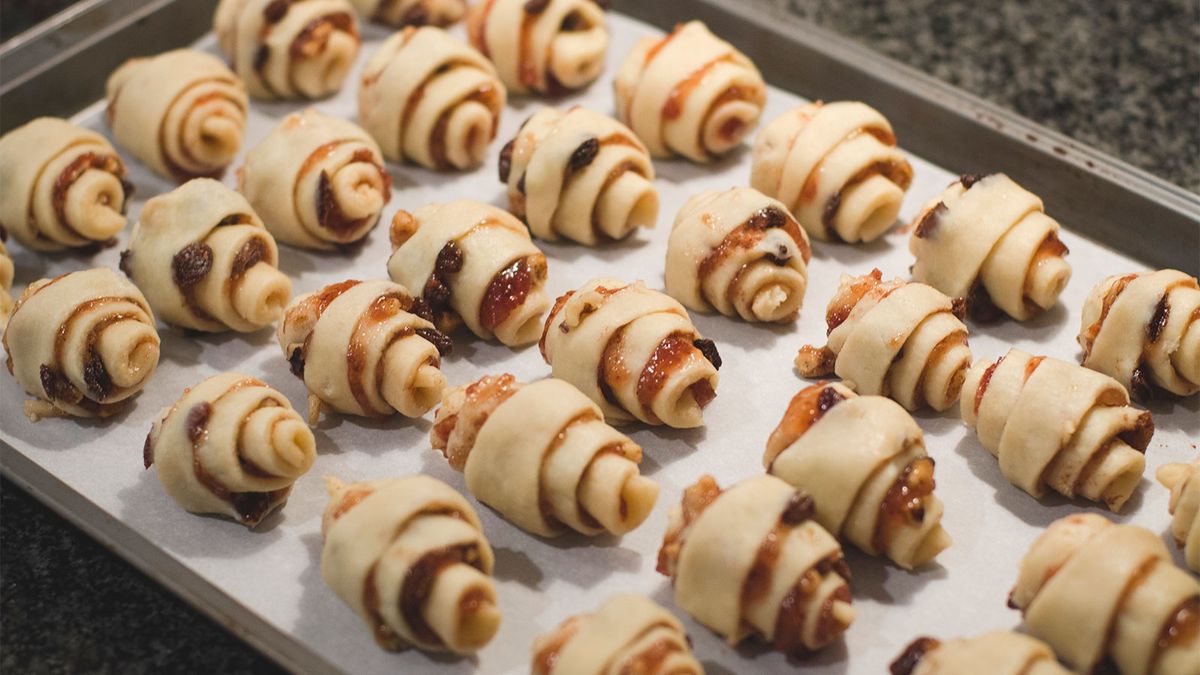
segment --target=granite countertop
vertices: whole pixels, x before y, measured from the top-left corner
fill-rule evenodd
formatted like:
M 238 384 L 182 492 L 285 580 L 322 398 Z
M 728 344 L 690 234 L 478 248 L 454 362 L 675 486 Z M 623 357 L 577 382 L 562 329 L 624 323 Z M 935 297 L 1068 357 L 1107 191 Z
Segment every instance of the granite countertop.
M 1061 0 L 1054 2 L 931 0 L 747 0 L 770 12 L 792 12 L 1138 166 L 1193 191 L 1200 192 L 1200 6 L 1193 0 L 1168 0 L 1128 3 L 1117 0 Z M 257 673 L 278 671 L 269 661 L 203 617 L 5 480 L 0 486 L 0 669 L 6 672 L 188 672 Z

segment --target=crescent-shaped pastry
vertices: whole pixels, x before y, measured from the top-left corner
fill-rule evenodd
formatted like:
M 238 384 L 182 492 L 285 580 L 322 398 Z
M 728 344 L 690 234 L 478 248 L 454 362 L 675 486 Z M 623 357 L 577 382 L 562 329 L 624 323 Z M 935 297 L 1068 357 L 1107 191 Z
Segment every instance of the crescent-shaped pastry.
M 753 322 L 786 322 L 795 318 L 802 304 L 807 286 L 807 264 L 811 256 L 809 240 L 783 204 L 751 188 L 734 188 L 727 190 L 707 190 L 690 198 L 676 217 L 667 245 L 665 281 L 667 292 L 693 311 L 719 313 Z
M 420 26 L 448 26 L 457 22 L 465 15 L 467 8 L 466 0 L 349 0 L 359 14 L 375 22 L 395 27 Z
M 518 383 L 511 374 L 497 376 L 487 376 L 467 386 L 448 389 L 437 412 L 431 436 L 433 448 L 445 454 L 452 467 L 465 474 L 467 488 L 476 497 L 528 532 L 549 537 L 571 530 L 587 535 L 624 534 L 641 525 L 655 504 L 659 489 L 657 483 L 639 474 L 641 447 L 605 423 L 600 407 L 563 380 L 547 379 L 527 384 Z
M 526 222 L 535 236 L 552 241 L 562 237 L 587 245 L 624 238 L 638 227 L 653 228 L 658 215 L 659 197 L 653 182 L 655 174 L 647 149 L 628 128 L 608 116 L 579 107 L 563 111 L 547 107 L 541 109 L 523 124 L 517 135 L 502 149 L 499 168 L 500 180 L 506 183 L 511 211 Z
M 839 638 L 855 617 L 848 586 L 849 573 L 838 541 L 814 520 L 813 498 L 770 475 L 753 477 L 723 491 L 711 476 L 704 476 L 684 492 L 682 506 L 671 511 L 668 527 L 658 558 L 657 571 L 671 578 L 678 606 L 734 645 L 750 634 L 756 635 L 789 655 L 803 656 L 822 648 Z
M 609 38 L 604 11 L 599 3 L 589 0 L 481 0 L 468 12 L 467 27 L 471 43 L 495 64 L 500 77 L 510 91 L 524 94 L 538 93 L 556 96 L 585 87 L 597 78 L 603 70 Z
M 1107 277 L 1093 288 L 1084 305 L 1079 342 L 1084 351 L 1082 362 L 1084 366 L 1115 378 L 1136 397 L 1146 400 L 1156 387 L 1179 396 L 1189 396 L 1200 391 L 1200 286 L 1196 278 L 1176 270 L 1162 270 L 1152 272 Z
M 895 223 L 906 191 L 912 182 L 913 168 L 896 147 L 896 139 L 890 124 L 878 111 L 861 102 L 843 101 L 830 103 L 814 102 L 789 111 L 769 123 L 758 135 L 753 146 L 751 186 L 785 203 L 807 232 L 817 239 L 857 243 L 875 240 Z
M 24 390 L 36 399 L 25 403 L 24 412 L 31 421 L 53 416 L 106 417 L 119 413 L 125 401 L 140 391 L 158 364 L 160 341 L 149 304 L 135 285 L 109 268 L 93 268 L 31 283 L 16 302 L 3 335 L 8 370 Z
M 1200 665 L 1200 582 L 1173 564 L 1169 552 L 1158 536 L 1141 527 L 1113 524 L 1101 515 L 1086 513 L 1069 516 L 1054 522 L 1037 538 L 1022 561 L 1017 581 L 1009 599 L 1009 606 L 1022 610 L 1027 634 L 1046 642 L 1072 671 L 1090 673 L 1107 660 L 1123 675 L 1194 675 Z
M 146 439 L 144 458 L 146 469 L 155 464 L 162 487 L 180 506 L 192 513 L 226 515 L 251 528 L 286 502 L 295 481 L 310 469 L 315 459 L 315 439 L 309 428 L 283 395 L 257 379 L 237 373 L 221 373 L 185 391 L 179 400 L 161 413 Z
M 1126 390 L 1114 379 L 1071 363 L 1012 349 L 994 363 L 980 358 L 967 373 L 959 408 L 964 422 L 975 429 L 983 446 L 999 459 L 1001 471 L 1008 480 L 1037 499 L 1049 488 L 1069 498 L 1079 496 L 1092 501 L 1103 501 L 1112 511 L 1119 511 L 1138 484 L 1145 467 L 1144 453 L 1155 430 L 1150 412 L 1132 408 Z
M 154 197 L 145 203 L 127 249 L 121 256 L 121 269 L 143 290 L 153 310 L 167 323 L 205 332 L 232 330 L 242 332 L 255 331 L 275 322 L 281 315 L 291 295 L 291 280 L 277 269 L 278 251 L 274 240 L 243 196 L 212 179 L 195 179 L 170 192 Z
M 263 141 L 248 153 L 245 164 L 239 172 L 240 189 L 276 239 L 284 243 L 311 249 L 329 249 L 363 239 L 378 221 L 381 210 L 390 199 L 391 178 L 385 167 L 380 149 L 367 133 L 351 122 L 308 109 L 287 116 Z
M 303 379 L 310 392 L 309 421 L 315 424 L 324 405 L 345 414 L 382 417 L 396 413 L 417 418 L 438 404 L 446 381 L 440 370 L 440 356 L 451 349 L 451 341 L 427 320 L 428 311 L 400 285 L 387 281 L 367 281 L 347 280 L 295 298 L 284 313 L 276 335 L 294 374 Z
M 1169 510 L 1173 517 L 1171 531 L 1178 547 L 1183 550 L 1187 567 L 1200 574 L 1200 459 L 1191 464 L 1175 463 L 1160 467 L 1156 474 L 1158 481 L 1171 491 Z
M 950 185 L 941 196 L 926 204 L 915 218 L 909 249 L 917 258 L 912 270 L 913 279 L 936 288 L 949 297 L 966 299 L 968 313 L 981 320 L 992 320 L 1004 313 L 1017 320 L 1025 320 L 1054 305 L 1071 276 L 1071 269 L 1064 256 L 1069 252 L 1058 236 L 1059 223 L 1044 213 L 1042 200 L 1003 174 L 965 175 Z
M 941 525 L 943 505 L 934 493 L 934 461 L 926 452 L 921 429 L 907 412 L 895 402 L 879 396 L 859 396 L 840 383 L 821 383 L 804 388 L 791 401 L 783 419 L 768 441 L 763 460 L 767 471 L 814 498 L 816 520 L 830 532 L 848 540 L 871 555 L 883 555 L 908 571 L 929 562 L 952 542 Z
M 13 260 L 4 243 L 5 231 L 0 226 L 0 331 L 6 326 L 13 307 L 13 300 L 10 294 L 13 282 L 15 271 Z
M 422 289 L 422 298 L 432 311 L 435 323 L 447 333 L 461 321 L 477 336 L 484 339 L 496 339 L 508 346 L 520 346 L 537 341 L 543 316 L 551 304 L 544 288 L 547 277 L 547 259 L 532 242 L 527 229 L 510 214 L 494 206 L 470 200 L 459 200 L 449 203 L 428 205 L 413 212 L 399 211 L 392 221 L 391 236 L 394 252 L 387 264 L 390 277 L 407 288 Z
M 643 282 L 628 283 L 609 278 L 596 278 L 558 298 L 547 319 L 540 344 L 542 356 L 551 365 L 553 376 L 571 383 L 600 406 L 606 419 L 616 424 L 639 420 L 647 424 L 686 428 L 702 426 L 702 411 L 715 397 L 721 358 L 713 341 L 702 338 L 682 305 L 668 295 L 647 288 Z
M 928 285 L 900 280 L 882 281 L 880 271 L 876 269 L 869 274 L 857 277 L 843 275 L 838 289 L 827 308 L 828 339 L 825 347 L 802 346 L 795 360 L 796 368 L 802 376 L 809 378 L 825 377 L 835 373 L 860 394 L 888 396 L 911 411 L 927 406 L 939 411 L 947 410 L 958 399 L 972 356 L 967 342 L 968 331 L 962 320 L 962 306 Z
M 42 117 L 0 136 L 0 228 L 10 233 L 26 247 L 36 251 L 50 251 L 88 246 L 109 241 L 125 227 L 127 201 L 134 188 L 125 180 L 126 168 L 116 151 L 102 135 L 57 118 Z
M 358 96 L 359 118 L 364 128 L 379 144 L 388 159 L 398 162 L 409 161 L 434 170 L 468 170 L 481 164 L 496 133 L 501 112 L 506 102 L 506 90 L 497 78 L 493 66 L 480 53 L 438 27 L 407 28 L 389 37 L 372 56 L 363 70 Z
M 214 15 L 214 29 L 220 49 L 231 62 L 234 70 L 245 81 L 251 95 L 257 98 L 274 99 L 321 98 L 339 91 L 356 58 L 361 45 L 355 9 L 347 0 L 221 0 Z
M 156 173 L 181 182 L 194 177 L 220 177 L 241 148 L 248 107 L 245 85 L 221 60 L 210 54 L 190 49 L 181 49 L 163 53 L 153 57 L 129 59 L 109 77 L 107 84 L 107 119 L 117 143 Z
M 427 651 L 445 651 L 470 655 L 490 641 L 499 627 L 501 618 L 491 575 L 495 557 L 484 535 L 477 514 L 459 493 L 436 479 L 421 474 L 407 477 L 346 484 L 334 478 L 326 479 L 330 498 L 322 523 L 324 545 L 321 562 L 322 575 L 331 589 L 365 621 L 382 648 L 397 651 L 412 647 Z
M 694 20 L 676 26 L 672 33 L 662 38 L 642 38 L 617 72 L 614 82 L 617 117 L 637 134 L 655 157 L 683 156 L 695 162 L 709 162 L 733 150 L 757 124 L 766 100 L 766 86 L 761 75 L 751 60 L 731 45 L 713 34 L 703 22 Z
M 595 611 L 570 617 L 549 633 L 536 638 L 533 647 L 533 660 L 531 668 L 533 675 L 704 675 L 704 668 L 692 655 L 690 644 L 681 622 L 665 609 L 641 595 L 620 594 L 609 599 Z
M 1050 648 L 1039 640 L 1013 631 L 994 631 L 972 638 L 956 639 L 943 642 L 934 638 L 922 637 L 913 641 L 890 666 L 891 675 L 1070 675 L 1068 671 L 1059 664 Z

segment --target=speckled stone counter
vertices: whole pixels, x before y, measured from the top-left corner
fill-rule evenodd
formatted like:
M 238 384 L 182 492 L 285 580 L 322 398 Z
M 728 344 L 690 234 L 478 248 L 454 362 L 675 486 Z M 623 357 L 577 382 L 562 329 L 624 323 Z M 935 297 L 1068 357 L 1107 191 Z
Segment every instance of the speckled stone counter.
M 1135 2 L 1076 0 L 1037 3 L 947 0 L 744 0 L 761 5 L 763 11 L 795 13 L 1185 187 L 1200 192 L 1200 6 L 1193 0 Z M 276 671 L 269 662 L 8 483 L 2 482 L 0 494 L 0 672 L 240 673 Z

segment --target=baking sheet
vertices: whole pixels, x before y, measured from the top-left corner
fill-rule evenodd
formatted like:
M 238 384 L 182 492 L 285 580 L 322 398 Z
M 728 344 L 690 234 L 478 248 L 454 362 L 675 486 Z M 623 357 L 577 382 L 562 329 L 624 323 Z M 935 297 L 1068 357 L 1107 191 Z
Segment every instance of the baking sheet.
M 712 473 L 724 487 L 761 471 L 762 448 L 792 395 L 805 384 L 790 367 L 797 346 L 824 343 L 824 309 L 842 273 L 862 273 L 879 266 L 886 277 L 906 275 L 912 261 L 904 235 L 896 231 L 879 241 L 860 247 L 815 243 L 805 308 L 794 326 L 754 326 L 723 317 L 693 315 L 700 332 L 717 342 L 724 360 L 717 398 L 705 412 L 706 428 L 686 431 L 636 428 L 629 433 L 646 450 L 642 470 L 663 486 L 658 506 L 642 527 L 623 538 L 541 540 L 519 530 L 476 502 L 486 533 L 496 552 L 496 581 L 504 622 L 498 636 L 474 659 L 381 651 L 360 619 L 327 588 L 320 575 L 320 515 L 326 501 L 321 476 L 357 480 L 424 472 L 463 490 L 463 480 L 428 443 L 430 420 L 325 418 L 316 431 L 319 455 L 312 472 L 298 482 L 287 507 L 253 532 L 219 518 L 193 516 L 176 507 L 141 461 L 142 442 L 154 416 L 186 387 L 218 372 L 234 369 L 263 379 L 304 409 L 304 383 L 291 375 L 270 329 L 251 335 L 196 336 L 164 327 L 160 369 L 125 414 L 107 421 L 50 420 L 31 425 L 21 414 L 22 393 L 9 375 L 0 376 L 0 438 L 101 509 L 162 548 L 164 552 L 294 641 L 293 664 L 312 652 L 347 672 L 527 673 L 531 640 L 569 615 L 592 609 L 614 592 L 638 591 L 675 610 L 669 582 L 653 570 L 668 511 L 699 474 Z M 911 574 L 847 547 L 857 619 L 841 642 L 811 660 L 809 672 L 880 672 L 913 637 L 922 634 L 950 637 L 1019 625 L 1019 615 L 1004 605 L 1020 558 L 1043 526 L 1069 513 L 1096 509 L 1051 497 L 1040 503 L 1004 480 L 995 461 L 951 412 L 917 414 L 930 453 L 937 461 L 938 494 L 947 506 L 943 522 L 955 542 L 932 566 Z M 377 229 L 362 248 L 346 253 L 316 254 L 281 246 L 281 268 L 292 276 L 297 295 L 346 278 L 384 278 L 390 249 L 385 226 L 394 211 L 467 196 L 505 206 L 504 189 L 494 174 L 499 148 L 544 101 L 519 97 L 510 103 L 487 164 L 471 174 L 440 174 L 392 164 L 393 196 Z M 661 289 L 666 240 L 674 213 L 697 190 L 748 184 L 749 147 L 710 167 L 678 161 L 656 161 L 662 209 L 658 228 L 604 249 L 539 242 L 550 263 L 549 291 L 555 296 L 599 274 L 636 279 Z M 1076 361 L 1079 314 L 1088 289 L 1103 276 L 1145 269 L 1144 265 L 1067 231 L 1063 233 L 1075 274 L 1057 308 L 1027 324 L 971 325 L 974 356 L 996 358 L 1012 346 Z M 1194 460 L 1200 428 L 1200 399 L 1153 404 L 1158 431 L 1148 450 L 1147 474 L 1119 520 L 1146 526 L 1168 539 L 1167 492 L 1150 479 L 1162 463 Z M 453 385 L 505 370 L 529 381 L 550 374 L 535 345 L 516 352 L 460 334 L 443 368 Z M 784 672 L 794 667 L 783 656 L 751 643 L 736 650 L 678 610 L 709 673 Z M 553 102 L 612 113 L 611 76 L 636 39 L 656 30 L 621 16 L 610 15 L 612 39 L 605 76 L 586 92 Z M 115 267 L 129 230 L 118 245 L 93 256 L 38 256 L 13 245 L 19 288 L 33 279 L 102 264 Z M 905 220 L 954 178 L 951 174 L 910 155 L 916 176 L 901 213 Z M 248 148 L 258 141 L 285 115 L 304 105 L 253 102 L 247 132 Z M 129 161 L 136 192 L 129 219 L 135 220 L 145 199 L 173 187 Z M 314 106 L 348 119 L 355 116 L 356 73 L 339 95 Z M 773 88 L 763 120 L 768 120 L 803 101 Z M 76 121 L 107 134 L 100 103 L 77 115 Z M 360 66 L 388 32 L 366 25 Z M 1048 210 L 1069 229 L 1072 221 L 1049 204 Z M 211 37 L 198 46 L 214 49 Z

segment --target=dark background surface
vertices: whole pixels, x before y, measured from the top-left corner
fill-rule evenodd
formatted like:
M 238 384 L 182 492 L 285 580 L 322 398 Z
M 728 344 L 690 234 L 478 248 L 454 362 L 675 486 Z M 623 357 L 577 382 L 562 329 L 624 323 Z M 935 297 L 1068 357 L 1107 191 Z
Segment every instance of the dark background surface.
M 1144 2 L 1061 0 L 1050 2 L 937 0 L 744 0 L 789 10 L 886 54 L 1192 190 L 1200 191 L 1200 6 L 1195 0 Z M 7 673 L 97 672 L 102 673 L 278 672 L 269 662 L 9 483 L 0 481 L 0 671 Z M 6 39 L 69 3 L 63 0 L 0 0 L 0 37 Z

